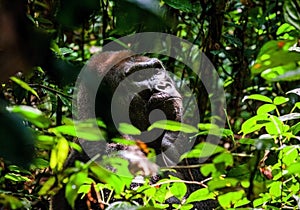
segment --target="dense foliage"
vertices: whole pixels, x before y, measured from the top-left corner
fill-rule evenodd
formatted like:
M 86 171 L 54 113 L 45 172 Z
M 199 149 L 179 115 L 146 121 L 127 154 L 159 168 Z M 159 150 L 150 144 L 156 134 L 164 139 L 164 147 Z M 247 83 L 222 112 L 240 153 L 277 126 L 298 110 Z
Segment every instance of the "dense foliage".
M 300 205 L 300 160 L 299 156 L 300 106 L 299 98 L 300 92 L 298 81 L 300 77 L 300 0 L 257 1 L 253 0 L 154 0 L 150 1 L 124 0 L 30 0 L 26 1 L 10 0 L 0 0 L 0 50 L 1 72 L 0 105 L 0 207 L 4 209 L 49 209 L 49 199 L 65 185 L 65 197 L 72 207 L 77 197 L 88 197 L 87 201 L 101 209 L 145 209 L 149 207 L 164 209 L 168 205 L 164 202 L 172 196 L 178 197 L 182 204 L 173 204 L 173 209 L 192 209 L 192 202 L 216 198 L 221 209 L 239 208 L 286 209 L 297 209 Z M 164 32 L 187 40 L 198 46 L 212 62 L 217 70 L 223 83 L 226 94 L 226 128 L 219 128 L 211 123 L 210 102 L 204 86 L 195 75 L 181 64 L 170 58 L 161 57 L 164 63 L 174 74 L 187 81 L 198 101 L 201 119 L 197 128 L 187 125 L 183 126 L 170 122 L 162 128 L 172 130 L 180 130 L 197 135 L 200 141 L 190 152 L 184 155 L 185 158 L 208 158 L 207 162 L 199 166 L 199 172 L 208 178 L 194 183 L 204 187 L 185 198 L 188 182 L 172 176 L 151 185 L 145 176 L 144 184 L 133 189 L 129 186 L 134 176 L 127 171 L 127 177 L 121 177 L 104 168 L 94 165 L 91 161 L 86 163 L 76 162 L 74 167 L 63 168 L 70 150 L 81 150 L 80 146 L 73 141 L 78 137 L 94 140 L 96 132 L 88 121 L 80 123 L 80 130 L 75 131 L 72 116 L 72 97 L 74 83 L 81 68 L 87 60 L 107 43 L 125 35 L 147 31 Z M 222 133 L 222 141 L 217 147 L 202 141 L 211 127 Z M 121 131 L 130 133 L 138 131 L 125 124 Z M 106 201 L 98 199 L 107 191 L 109 195 Z M 117 165 L 128 165 L 125 160 L 115 160 Z M 202 152 L 204 148 L 211 148 L 211 153 Z M 99 126 L 106 129 L 100 120 Z M 127 143 L 119 139 L 118 142 Z M 160 127 L 159 123 L 153 126 Z

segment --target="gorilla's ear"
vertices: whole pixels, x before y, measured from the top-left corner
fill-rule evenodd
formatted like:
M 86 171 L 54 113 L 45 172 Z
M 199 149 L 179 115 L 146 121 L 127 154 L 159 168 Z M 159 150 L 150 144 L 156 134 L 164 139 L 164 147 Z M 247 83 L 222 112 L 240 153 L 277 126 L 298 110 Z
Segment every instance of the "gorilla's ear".
M 126 75 L 128 75 L 135 72 L 139 70 L 141 70 L 149 68 L 159 68 L 165 70 L 161 61 L 155 58 L 142 57 L 142 59 L 136 60 L 134 60 L 130 62 L 128 62 L 124 69 Z

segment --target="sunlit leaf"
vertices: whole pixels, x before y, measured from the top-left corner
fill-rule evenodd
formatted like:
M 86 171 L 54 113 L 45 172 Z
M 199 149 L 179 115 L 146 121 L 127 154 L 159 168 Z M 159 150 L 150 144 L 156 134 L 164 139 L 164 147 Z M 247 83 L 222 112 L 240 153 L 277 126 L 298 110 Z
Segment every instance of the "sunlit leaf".
M 230 208 L 232 203 L 233 203 L 233 204 L 238 202 L 238 201 L 242 200 L 245 195 L 245 192 L 242 190 L 234 192 L 230 192 L 220 195 L 218 198 L 219 204 L 225 209 L 226 209 Z
M 64 138 L 60 138 L 56 146 L 57 146 L 57 168 L 59 171 L 63 169 L 63 165 L 64 165 L 66 159 L 67 159 L 69 151 L 69 146 L 68 141 Z
M 174 131 L 181 131 L 185 133 L 194 133 L 198 132 L 198 129 L 190 125 L 175 121 L 167 120 L 161 120 L 153 123 L 148 129 L 148 131 L 153 130 L 151 129 L 157 128 L 165 130 Z
M 259 94 L 251 94 L 253 95 L 245 96 L 243 99 L 243 101 L 250 99 L 255 100 L 261 101 L 265 102 L 272 103 L 272 101 L 269 97 Z
M 276 109 L 276 105 L 272 104 L 265 104 L 261 106 L 257 109 L 257 115 L 260 115 L 265 114 L 269 112 L 274 111 Z
M 221 147 L 220 146 L 205 142 L 203 142 L 197 145 L 190 151 L 186 153 L 181 156 L 181 159 L 188 158 L 201 158 L 208 157 L 215 154 L 225 151 L 225 149 Z
M 243 136 L 261 129 L 262 127 L 266 126 L 266 124 L 270 122 L 270 118 L 269 120 L 268 115 L 262 114 L 264 115 L 257 115 L 253 117 L 252 117 L 245 121 L 242 125 L 241 131 L 239 131 L 243 133 Z
M 88 173 L 84 171 L 83 172 L 79 172 L 72 175 L 71 176 L 69 181 L 66 186 L 65 192 L 65 196 L 68 202 L 74 210 L 75 202 L 75 201 L 78 195 L 78 193 L 77 193 L 81 185 L 85 184 L 88 177 Z
M 99 127 L 96 127 L 92 125 L 83 123 L 84 124 L 80 124 L 80 123 L 75 126 L 73 125 L 64 125 L 56 127 L 49 129 L 50 132 L 56 133 L 60 133 L 66 135 L 68 135 L 80 138 L 87 140 L 93 141 L 104 140 L 105 134 Z
M 131 135 L 140 135 L 141 133 L 141 131 L 137 128 L 131 124 L 125 123 L 120 123 L 118 129 L 121 133 Z
M 279 197 L 281 195 L 282 191 L 282 182 L 278 181 L 274 181 L 276 182 L 272 182 L 268 187 L 270 188 L 269 191 L 271 195 L 272 196 Z
M 210 193 L 208 189 L 206 188 L 202 188 L 204 189 L 200 189 L 195 191 L 190 194 L 186 201 L 186 203 L 198 202 L 201 201 L 210 199 L 214 199 L 215 197 L 213 193 Z
M 220 189 L 226 187 L 235 187 L 239 182 L 239 180 L 234 178 L 219 178 L 221 179 L 217 179 L 209 181 L 208 185 L 209 189 L 209 190 L 214 191 L 212 190 Z
M 292 80 L 296 80 L 300 79 L 300 72 L 298 72 L 298 68 L 300 60 L 300 53 L 292 49 L 297 42 L 293 40 L 272 40 L 264 44 L 265 45 L 261 49 L 254 65 L 252 66 L 251 71 L 253 75 L 260 74 L 265 79 L 271 81 L 280 81 L 284 80 L 287 81 Z
M 224 153 L 222 153 L 218 155 L 213 159 L 213 163 L 217 164 L 218 163 L 224 163 L 226 167 L 228 166 L 232 166 L 234 161 L 232 154 L 228 152 Z
M 127 177 L 129 176 L 123 177 L 121 177 L 114 173 L 100 166 L 94 164 L 90 166 L 90 169 L 97 178 L 101 181 L 105 183 L 109 183 L 115 191 L 118 194 L 124 190 L 125 186 L 129 187 L 131 183 L 132 179 L 132 177 Z
M 27 84 L 27 83 L 16 77 L 13 76 L 9 78 L 14 82 L 19 85 L 24 89 L 30 92 L 38 98 L 39 98 L 39 97 L 36 91 Z
M 295 30 L 295 29 L 296 28 L 291 25 L 287 23 L 285 23 L 281 25 L 277 30 L 276 35 L 281 35 L 281 34 L 289 32 Z
M 20 106 L 13 106 L 8 108 L 9 111 L 20 114 L 23 117 L 30 122 L 36 126 L 40 128 L 47 128 L 49 127 L 51 122 L 50 119 L 45 116 L 44 115 L 41 111 L 35 108 L 28 106 L 22 105 L 18 105 Z
M 289 98 L 288 98 L 281 96 L 276 96 L 273 100 L 273 104 L 278 105 L 280 105 L 287 102 L 288 100 L 289 102 Z

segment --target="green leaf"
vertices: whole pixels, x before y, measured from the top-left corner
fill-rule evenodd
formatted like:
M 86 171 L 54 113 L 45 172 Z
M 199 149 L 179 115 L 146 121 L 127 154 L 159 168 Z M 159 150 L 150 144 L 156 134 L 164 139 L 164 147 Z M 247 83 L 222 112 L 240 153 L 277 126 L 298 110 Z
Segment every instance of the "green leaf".
M 11 195 L 4 194 L 0 194 L 0 198 L 1 204 L 7 204 L 5 205 L 0 205 L 5 209 L 22 209 L 26 208 L 24 204 L 25 202 Z
M 37 170 L 35 169 L 44 169 L 48 167 L 49 167 L 49 161 L 46 160 L 41 158 L 35 158 L 35 160 L 34 158 L 32 162 L 31 169 Z
M 77 193 L 81 185 L 85 184 L 85 183 L 88 178 L 88 173 L 84 171 L 76 173 L 72 175 L 71 175 L 70 179 L 66 186 L 65 191 L 65 197 L 70 205 L 74 210 L 75 202 L 75 201 L 78 195 L 78 193 Z
M 242 206 L 243 206 L 250 203 L 250 201 L 246 198 L 242 198 L 242 199 L 237 201 L 234 205 L 234 209 L 235 208 Z
M 259 130 L 263 127 L 267 125 L 270 121 L 270 120 L 266 114 L 261 114 L 263 115 L 257 115 L 253 117 L 252 117 L 245 121 L 242 125 L 241 131 L 239 132 L 242 132 L 244 136 L 248 134 Z
M 299 68 L 300 54 L 295 46 L 296 42 L 295 40 L 271 40 L 262 47 L 254 65 L 252 66 L 251 71 L 253 75 L 260 74 L 265 79 L 269 81 L 291 81 L 300 79 L 300 70 Z
M 208 182 L 208 186 L 210 191 L 213 191 L 217 189 L 221 189 L 227 187 L 235 187 L 239 182 L 239 180 L 234 178 L 220 178 L 218 179 L 212 180 Z
M 295 30 L 295 29 L 296 28 L 291 25 L 287 23 L 285 23 L 281 25 L 277 30 L 276 35 L 281 35 L 281 34 L 289 32 Z
M 38 193 L 40 195 L 47 195 L 50 191 L 54 184 L 55 184 L 56 180 L 55 176 L 51 176 L 45 183 L 44 182 L 41 188 Z
M 186 184 L 178 182 L 176 182 L 172 184 L 170 188 L 170 190 L 173 195 L 174 196 L 180 200 L 182 200 L 185 195 L 187 191 L 187 189 Z M 177 179 L 179 180 L 178 177 Z
M 118 129 L 121 133 L 131 135 L 140 135 L 141 133 L 141 131 L 137 128 L 131 124 L 125 123 L 120 123 Z
M 234 162 L 232 154 L 228 152 L 225 153 L 222 153 L 217 156 L 213 159 L 213 163 L 217 164 L 218 163 L 225 163 L 226 168 L 228 166 L 232 166 Z
M 273 104 L 278 105 L 280 105 L 285 103 L 290 100 L 288 99 L 290 98 L 288 98 L 281 96 L 276 96 L 273 101 Z
M 198 129 L 190 125 L 175 121 L 167 120 L 161 120 L 153 123 L 148 129 L 148 131 L 150 131 L 155 128 L 172 131 L 181 131 L 185 133 L 194 133 L 198 132 Z
M 30 181 L 30 179 L 26 177 L 19 174 L 12 173 L 8 173 L 4 175 L 4 178 L 11 181 L 16 182 L 21 182 Z
M 190 194 L 186 201 L 186 203 L 198 202 L 201 201 L 210 199 L 214 199 L 215 197 L 213 193 L 210 193 L 208 189 L 206 188 L 202 188 L 204 189 L 200 189 L 195 191 Z
M 299 155 L 298 152 L 298 148 L 294 146 L 287 146 L 281 151 L 283 154 L 282 161 L 284 164 L 288 166 L 292 164 L 293 163 L 295 163 Z
M 89 167 L 93 174 L 95 176 L 101 181 L 105 183 L 108 183 L 114 190 L 117 194 L 121 193 L 124 190 L 125 186 L 129 187 L 132 181 L 132 177 L 127 177 L 129 176 L 123 177 L 121 177 L 114 173 L 96 164 L 93 164 Z
M 253 205 L 254 207 L 258 207 L 262 205 L 270 200 L 271 200 L 271 196 L 267 193 L 265 194 L 264 195 L 264 196 L 260 198 L 258 198 L 253 201 Z
M 291 127 L 291 130 L 294 135 L 297 135 L 300 131 L 300 122 L 298 122 L 298 123 Z
M 17 106 L 9 107 L 8 110 L 12 112 L 16 113 L 20 115 L 30 122 L 36 126 L 40 128 L 47 128 L 50 126 L 51 122 L 49 118 L 45 117 L 41 111 L 35 108 L 28 106 L 22 105 Z
M 67 158 L 69 150 L 69 146 L 68 142 L 65 138 L 61 137 L 58 141 L 57 145 L 52 149 L 50 159 L 50 164 L 49 164 L 52 169 L 57 169 L 55 170 L 61 171 L 63 168 L 64 163 Z
M 250 99 L 261 101 L 265 102 L 272 103 L 272 101 L 269 97 L 259 94 L 251 94 L 253 95 L 245 96 L 243 100 L 244 101 Z
M 87 140 L 94 141 L 104 140 L 105 133 L 97 126 L 97 127 L 92 124 L 83 122 L 79 122 L 76 126 L 74 125 L 64 125 L 56 127 L 49 129 L 49 132 L 58 133 L 66 135 L 68 135 L 80 138 Z
M 209 143 L 203 142 L 195 146 L 195 148 L 190 151 L 186 153 L 181 156 L 181 159 L 188 158 L 201 158 L 208 157 L 221 152 L 225 151 L 225 149 L 217 145 L 216 145 Z
M 268 187 L 271 189 L 269 189 L 269 193 L 273 196 L 277 197 L 281 196 L 282 190 L 282 182 L 278 181 L 274 181 L 276 182 L 272 182 Z
M 300 174 L 300 162 L 299 162 L 289 165 L 287 169 L 289 175 L 290 174 Z
M 13 76 L 9 78 L 14 82 L 19 85 L 24 89 L 30 92 L 34 95 L 39 99 L 39 97 L 36 91 L 27 84 L 27 83 L 16 77 Z
M 215 164 L 209 163 L 204 165 L 200 168 L 200 170 L 203 175 L 203 176 L 207 176 L 211 174 L 215 174 L 213 173 L 217 172 L 217 168 L 216 168 Z
M 225 209 L 227 209 L 233 206 L 230 205 L 238 203 L 238 201 L 242 200 L 245 195 L 245 192 L 243 190 L 239 190 L 241 191 L 231 192 L 227 193 L 219 196 L 218 198 L 219 204 Z
M 266 132 L 267 130 L 268 134 L 273 135 L 278 135 L 284 132 L 284 128 L 283 124 L 278 117 L 271 115 L 270 118 L 270 122 L 265 124 Z
M 180 11 L 187 12 L 191 12 L 193 10 L 193 6 L 189 0 L 165 0 L 163 1 L 171 7 L 175 9 L 182 10 Z
M 267 114 L 267 113 L 272 111 L 276 109 L 276 105 L 272 104 L 265 104 L 261 106 L 260 106 L 257 111 L 257 115 L 260 115 Z

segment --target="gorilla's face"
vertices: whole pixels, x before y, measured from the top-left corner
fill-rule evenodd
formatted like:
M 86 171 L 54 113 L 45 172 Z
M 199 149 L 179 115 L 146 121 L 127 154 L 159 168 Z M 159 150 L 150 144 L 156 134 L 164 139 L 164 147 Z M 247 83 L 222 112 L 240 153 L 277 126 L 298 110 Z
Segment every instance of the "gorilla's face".
M 182 97 L 176 89 L 173 81 L 159 60 L 142 56 L 134 56 L 126 59 L 114 66 L 104 78 L 104 82 L 105 86 L 101 88 L 106 92 L 106 101 L 110 101 L 110 103 L 105 105 L 110 106 L 111 115 L 105 118 L 113 121 L 112 123 L 116 126 L 120 123 L 125 122 L 130 123 L 142 131 L 142 135 L 132 137 L 143 140 L 158 153 L 168 149 L 177 136 L 177 132 L 167 132 L 157 129 L 148 132 L 147 129 L 153 122 L 160 120 L 166 120 L 181 121 L 182 113 Z M 99 114 L 104 111 L 107 115 L 107 109 L 101 107 Z M 103 96 L 98 95 L 101 99 L 103 107 Z M 111 91 L 106 91 L 110 85 Z M 117 77 L 118 82 L 115 81 Z

